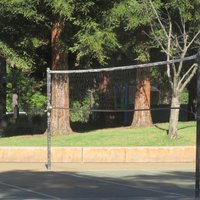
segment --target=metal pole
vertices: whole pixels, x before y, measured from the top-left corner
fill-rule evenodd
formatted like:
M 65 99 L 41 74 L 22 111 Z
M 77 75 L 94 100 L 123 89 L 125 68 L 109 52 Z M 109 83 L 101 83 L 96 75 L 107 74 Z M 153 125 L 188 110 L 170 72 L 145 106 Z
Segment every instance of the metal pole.
M 50 170 L 51 170 L 51 135 L 50 124 L 51 108 L 51 77 L 50 70 L 51 69 L 47 68 L 47 169 Z
M 198 63 L 197 78 L 197 121 L 196 138 L 196 166 L 195 183 L 195 196 L 198 200 L 199 199 L 200 193 L 200 182 L 199 184 L 200 178 L 200 49 L 197 54 L 196 59 Z

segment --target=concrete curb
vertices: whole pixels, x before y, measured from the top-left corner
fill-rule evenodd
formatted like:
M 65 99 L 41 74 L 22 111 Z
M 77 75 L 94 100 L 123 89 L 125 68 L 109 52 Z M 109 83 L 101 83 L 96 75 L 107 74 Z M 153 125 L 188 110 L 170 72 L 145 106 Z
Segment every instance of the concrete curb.
M 51 147 L 51 156 L 52 162 L 57 162 L 80 163 L 116 163 L 153 162 L 171 162 L 175 163 L 186 162 L 195 162 L 196 146 L 182 146 L 170 147 L 165 147 Z M 0 162 L 47 162 L 47 147 L 0 147 Z

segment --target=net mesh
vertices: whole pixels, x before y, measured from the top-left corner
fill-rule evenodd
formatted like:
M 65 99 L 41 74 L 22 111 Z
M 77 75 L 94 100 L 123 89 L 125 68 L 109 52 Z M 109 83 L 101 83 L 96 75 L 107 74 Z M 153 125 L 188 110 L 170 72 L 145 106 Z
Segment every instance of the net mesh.
M 100 72 L 96 72 L 76 73 L 64 74 L 69 77 L 69 99 L 70 101 L 69 108 L 65 108 L 70 110 L 70 115 L 71 121 L 77 121 L 86 122 L 89 120 L 96 120 L 104 113 L 110 113 L 123 112 L 126 110 L 133 110 L 133 103 L 135 92 L 135 83 L 136 69 L 126 70 L 106 71 Z M 52 77 L 56 75 L 53 74 Z
M 162 70 L 162 74 L 167 69 L 164 67 L 168 63 L 177 63 L 181 61 L 189 61 L 195 59 L 196 55 L 182 59 L 178 59 L 171 61 L 166 62 L 166 61 L 144 64 L 129 66 L 125 66 L 113 68 L 94 69 L 86 70 L 50 71 L 52 79 L 58 74 L 62 74 L 62 76 L 66 76 L 69 81 L 69 106 L 64 109 L 70 110 L 70 120 L 73 122 L 87 122 L 91 120 L 96 121 L 122 122 L 130 123 L 132 119 L 134 110 L 134 104 L 136 92 L 137 84 L 136 79 L 137 69 L 152 67 L 163 66 L 157 71 Z M 154 111 L 161 110 L 169 115 L 170 105 L 160 106 L 162 108 L 159 108 L 158 104 L 162 103 L 162 92 L 160 86 L 162 83 L 161 79 L 159 84 L 151 87 L 151 110 Z M 151 80 L 155 83 L 159 80 Z M 184 108 L 183 113 L 188 108 Z M 55 106 L 53 109 L 57 109 Z M 169 119 L 166 117 L 166 121 Z M 166 112 L 167 108 L 169 110 Z M 156 112 L 152 113 L 152 115 Z

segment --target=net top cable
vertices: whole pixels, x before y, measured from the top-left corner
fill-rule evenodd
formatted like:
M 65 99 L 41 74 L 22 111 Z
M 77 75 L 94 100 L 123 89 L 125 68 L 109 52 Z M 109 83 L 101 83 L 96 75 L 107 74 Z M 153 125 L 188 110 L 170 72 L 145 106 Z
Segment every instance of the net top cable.
M 156 67 L 156 66 L 169 64 L 176 63 L 183 61 L 187 61 L 197 59 L 197 55 L 196 54 L 194 55 L 183 58 L 176 59 L 167 61 L 163 61 L 150 63 L 140 64 L 125 66 L 118 67 L 106 68 L 93 69 L 75 70 L 50 70 L 48 67 L 47 71 L 48 73 L 55 74 L 66 74 L 83 73 L 95 73 L 102 72 L 107 71 L 105 72 L 112 71 L 121 70 L 134 69 L 139 68 L 152 67 Z

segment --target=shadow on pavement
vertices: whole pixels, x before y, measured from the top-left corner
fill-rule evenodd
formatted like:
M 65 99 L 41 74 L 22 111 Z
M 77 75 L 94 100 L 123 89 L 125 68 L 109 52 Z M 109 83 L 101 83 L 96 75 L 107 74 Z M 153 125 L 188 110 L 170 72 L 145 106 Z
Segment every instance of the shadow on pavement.
M 174 171 L 140 171 L 130 170 L 126 171 L 86 172 L 47 172 L 23 171 L 17 170 L 19 171 L 0 172 L 0 199 L 55 199 L 78 200 L 138 200 L 155 200 L 159 199 L 166 200 L 170 199 L 185 200 L 194 199 L 194 172 Z

